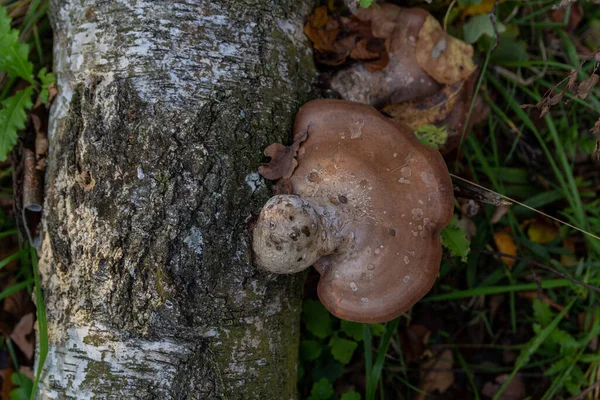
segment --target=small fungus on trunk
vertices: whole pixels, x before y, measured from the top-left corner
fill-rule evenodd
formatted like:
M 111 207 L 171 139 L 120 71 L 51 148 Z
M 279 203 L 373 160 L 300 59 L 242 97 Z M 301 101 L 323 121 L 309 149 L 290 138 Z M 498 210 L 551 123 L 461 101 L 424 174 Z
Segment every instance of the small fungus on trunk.
M 296 118 L 294 130 L 294 143 L 285 150 L 279 143 L 269 146 L 264 152 L 273 160 L 260 168 L 260 174 L 271 179 L 278 179 L 292 193 L 273 196 L 263 208 L 254 229 L 253 246 L 258 266 L 274 273 L 294 273 L 313 265 L 321 275 L 317 294 L 329 311 L 340 318 L 360 322 L 382 322 L 391 320 L 407 310 L 429 291 L 437 276 L 442 254 L 439 231 L 449 223 L 453 212 L 453 188 L 444 160 L 438 152 L 420 143 L 406 125 L 389 120 L 368 105 L 338 100 L 314 100 L 301 107 Z

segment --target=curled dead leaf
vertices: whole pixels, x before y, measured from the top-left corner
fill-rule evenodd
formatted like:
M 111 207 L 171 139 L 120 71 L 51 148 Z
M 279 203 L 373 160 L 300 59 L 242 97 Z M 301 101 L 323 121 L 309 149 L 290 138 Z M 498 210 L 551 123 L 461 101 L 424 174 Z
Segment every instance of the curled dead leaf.
M 517 374 L 512 379 L 507 386 L 497 399 L 504 400 L 523 400 L 526 396 L 526 389 L 524 381 L 521 375 Z M 509 374 L 503 374 L 496 377 L 494 382 L 486 382 L 481 391 L 483 395 L 490 398 L 494 398 L 505 381 L 509 379 Z
M 586 79 L 579 84 L 577 92 L 577 96 L 581 99 L 585 99 L 588 95 L 590 90 L 600 81 L 600 75 L 593 73 Z
M 327 9 L 326 5 L 317 8 L 313 14 L 310 17 L 304 28 L 304 32 L 309 38 L 313 44 L 314 48 L 319 51 L 334 51 L 333 44 L 340 31 L 339 25 L 336 21 L 328 19 Z
M 286 179 L 290 178 L 298 163 L 295 158 L 301 143 L 307 138 L 308 133 L 303 133 L 305 134 L 297 138 L 291 145 L 287 147 L 279 143 L 274 143 L 265 148 L 264 152 L 265 156 L 272 158 L 270 162 L 259 167 L 259 173 L 265 178 L 269 180 L 276 180 L 282 178 Z
M 436 390 L 443 394 L 454 382 L 454 375 L 452 370 L 453 364 L 453 354 L 451 350 L 448 349 L 443 351 L 435 358 L 430 360 L 423 365 L 421 371 L 421 382 L 419 388 L 423 391 L 418 393 L 415 399 L 419 400 L 423 400 L 427 397 L 423 392 L 430 393 Z
M 414 130 L 423 125 L 436 124 L 446 119 L 454 107 L 458 98 L 459 93 L 463 87 L 463 81 L 450 85 L 446 85 L 439 91 L 430 96 L 423 98 L 398 104 L 391 104 L 384 107 L 382 111 L 391 118 L 396 121 L 404 122 Z
M 418 35 L 415 51 L 417 61 L 420 67 L 425 71 L 439 83 L 451 85 L 466 79 L 475 71 L 476 67 L 472 59 L 473 53 L 473 47 L 462 41 L 447 34 L 442 28 L 438 21 L 432 15 L 428 15 Z

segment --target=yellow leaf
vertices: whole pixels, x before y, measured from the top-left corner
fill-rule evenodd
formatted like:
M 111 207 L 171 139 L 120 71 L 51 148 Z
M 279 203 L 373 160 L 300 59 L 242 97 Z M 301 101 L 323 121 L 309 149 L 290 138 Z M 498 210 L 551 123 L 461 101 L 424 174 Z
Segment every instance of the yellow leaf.
M 478 15 L 486 13 L 490 13 L 493 9 L 496 0 L 482 0 L 479 4 L 475 5 L 470 5 L 464 8 L 462 12 L 462 16 L 463 18 L 467 16 L 474 15 Z M 502 3 L 506 0 L 500 0 L 499 3 Z
M 527 232 L 528 236 L 533 242 L 543 244 L 550 242 L 556 238 L 558 233 L 557 228 L 551 225 L 536 221 L 536 222 L 531 223 Z
M 515 256 L 517 255 L 517 247 L 512 237 L 508 232 L 501 231 L 494 233 L 493 239 L 499 252 Z M 509 269 L 515 264 L 516 260 L 511 258 L 505 257 L 501 257 L 502 261 L 507 265 Z

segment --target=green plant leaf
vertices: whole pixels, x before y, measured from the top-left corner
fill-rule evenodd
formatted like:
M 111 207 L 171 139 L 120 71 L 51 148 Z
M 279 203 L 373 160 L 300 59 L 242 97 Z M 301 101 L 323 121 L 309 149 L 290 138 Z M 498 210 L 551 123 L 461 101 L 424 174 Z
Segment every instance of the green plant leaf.
M 465 42 L 472 44 L 478 41 L 483 34 L 493 38 L 496 34 L 492 23 L 488 14 L 487 13 L 471 17 L 463 26 L 463 38 Z M 498 33 L 506 32 L 506 28 L 501 22 L 496 22 L 496 26 Z
M 339 361 L 344 364 L 349 363 L 352 357 L 354 352 L 358 345 L 356 341 L 344 339 L 337 336 L 333 336 L 330 341 L 329 344 L 331 348 L 331 353 L 335 359 Z
M 381 336 L 386 332 L 386 328 L 385 325 L 377 323 L 373 323 L 375 324 L 369 324 L 371 334 L 374 336 Z
M 341 323 L 341 330 L 349 337 L 357 341 L 362 341 L 364 336 L 364 324 L 350 321 L 342 320 Z
M 322 345 L 314 340 L 302 340 L 300 343 L 300 355 L 302 359 L 308 361 L 312 361 L 316 359 L 320 356 L 322 349 Z
M 46 68 L 42 68 L 37 75 L 42 84 L 41 90 L 39 96 L 43 104 L 48 104 L 49 100 L 49 88 L 56 80 L 53 74 L 46 72 Z
M 25 400 L 29 399 L 30 394 L 32 390 L 33 384 L 32 380 L 24 374 L 19 372 L 11 374 L 11 379 L 12 383 L 18 387 L 12 390 L 9 395 L 11 400 Z
M 308 331 L 318 338 L 325 338 L 331 335 L 332 330 L 331 325 L 331 316 L 328 310 L 324 307 L 320 301 L 309 299 L 304 301 L 302 313 L 302 318 Z
M 363 8 L 367 8 L 371 6 L 373 2 L 373 0 L 360 0 L 360 7 Z
M 361 400 L 361 394 L 355 391 L 350 391 L 348 392 L 344 393 L 341 398 L 341 400 Z
M 0 70 L 5 71 L 10 78 L 21 77 L 29 82 L 33 83 L 33 64 L 28 60 L 29 50 L 29 45 L 19 42 L 19 31 L 11 28 L 11 21 L 5 8 L 0 5 Z
M 2 102 L 2 109 L 0 109 L 0 161 L 5 161 L 8 153 L 16 143 L 18 137 L 17 132 L 25 128 L 25 123 L 27 119 L 27 115 L 26 110 L 30 110 L 33 105 L 31 101 L 33 87 L 28 87 L 18 92 L 13 96 L 6 99 Z
M 423 144 L 429 146 L 437 150 L 446 143 L 448 136 L 448 130 L 444 127 L 439 127 L 435 125 L 430 124 L 421 126 L 414 130 L 414 134 L 419 140 Z
M 441 231 L 441 237 L 443 246 L 449 250 L 453 256 L 459 256 L 463 262 L 467 262 L 467 256 L 470 250 L 470 241 L 466 237 L 464 230 L 457 225 L 456 217 L 453 217 L 452 222 Z
M 330 381 L 325 378 L 323 378 L 314 383 L 311 390 L 311 394 L 308 400 L 329 400 L 333 396 L 334 392 L 333 387 Z
M 542 327 L 544 327 L 551 323 L 553 316 L 553 314 L 548 304 L 534 297 L 532 306 L 533 308 L 533 314 L 536 321 L 541 324 Z

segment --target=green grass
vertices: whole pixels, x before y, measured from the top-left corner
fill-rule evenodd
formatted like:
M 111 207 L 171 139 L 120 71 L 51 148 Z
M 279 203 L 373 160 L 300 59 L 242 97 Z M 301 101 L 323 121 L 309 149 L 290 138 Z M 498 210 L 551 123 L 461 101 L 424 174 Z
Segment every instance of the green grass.
M 0 159 L 4 159 L 6 153 L 17 140 L 16 131 L 24 128 L 28 116 L 27 111 L 32 108 L 36 94 L 47 104 L 48 98 L 48 87 L 53 81 L 53 77 L 44 71 L 51 63 L 51 34 L 47 16 L 49 4 L 48 0 L 0 0 L 0 25 L 5 24 L 0 33 L 0 40 L 4 47 L 0 49 L 0 113 L 4 122 L 0 127 Z M 24 291 L 34 295 L 37 308 L 37 367 L 34 383 L 22 373 L 14 372 L 10 378 L 16 387 L 10 394 L 11 399 L 34 398 L 37 386 L 48 350 L 48 339 L 45 309 L 37 264 L 37 254 L 26 241 L 20 241 L 20 250 L 0 261 L 0 274 L 4 277 L 11 276 L 13 284 L 4 287 L 0 292 L 0 301 L 20 291 Z M 0 240 L 7 240 L 19 234 L 13 221 L 1 210 L 0 215 Z M 5 197 L 12 197 L 11 168 L 6 166 L 0 173 L 0 193 Z M 19 354 L 10 338 L 3 338 L 0 344 L 0 351 L 8 352 L 13 364 L 15 371 L 19 371 Z M 19 261 L 18 270 L 7 271 L 7 264 Z M 32 85 L 18 91 L 15 88 L 23 88 L 22 82 L 27 82 Z M 41 72 L 34 76 L 33 70 Z

